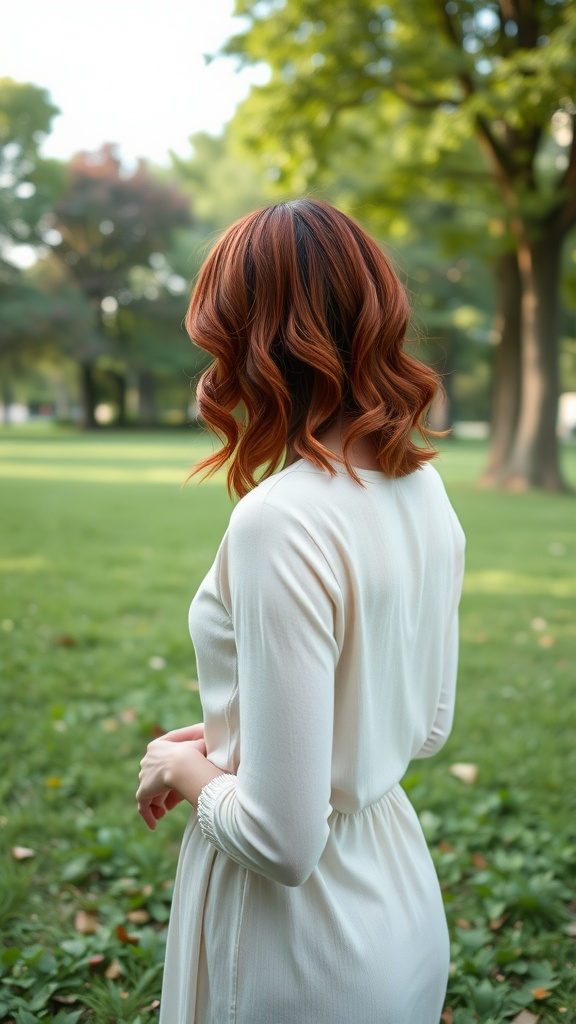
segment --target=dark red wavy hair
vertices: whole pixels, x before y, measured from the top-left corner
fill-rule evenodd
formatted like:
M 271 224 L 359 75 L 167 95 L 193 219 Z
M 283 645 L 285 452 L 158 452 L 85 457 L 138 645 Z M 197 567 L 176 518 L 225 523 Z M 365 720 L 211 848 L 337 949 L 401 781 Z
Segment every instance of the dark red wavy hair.
M 356 222 L 329 205 L 318 200 L 300 199 L 255 211 L 228 228 L 202 267 L 186 318 L 186 327 L 192 341 L 215 358 L 199 382 L 197 394 L 200 415 L 221 439 L 224 447 L 199 463 L 191 474 L 208 469 L 208 476 L 228 462 L 228 489 L 242 497 L 258 480 L 274 473 L 286 455 L 302 457 L 334 474 L 333 460 L 341 461 L 359 483 L 347 453 L 353 440 L 370 437 L 380 469 L 393 478 L 409 474 L 435 455 L 423 417 L 440 383 L 435 372 L 403 351 L 410 312 L 405 292 L 381 249 Z M 340 460 L 316 439 L 341 414 L 348 425 L 343 437 L 343 456 Z M 428 446 L 417 446 L 410 437 L 416 427 Z M 243 405 L 245 416 L 233 415 Z

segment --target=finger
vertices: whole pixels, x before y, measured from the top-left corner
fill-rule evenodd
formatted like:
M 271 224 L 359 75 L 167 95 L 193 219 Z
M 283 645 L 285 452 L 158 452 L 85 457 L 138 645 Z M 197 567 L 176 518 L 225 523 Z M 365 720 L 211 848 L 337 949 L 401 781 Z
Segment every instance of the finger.
M 197 723 L 197 724 L 170 731 L 162 736 L 161 738 L 173 742 L 178 742 L 194 740 L 202 740 L 204 736 L 204 723 Z
M 138 812 L 150 830 L 154 831 L 156 828 L 156 820 L 149 805 L 144 803 L 138 802 Z
M 167 811 L 171 810 L 181 802 L 185 799 L 178 793 L 174 790 L 171 790 L 167 795 L 165 799 L 164 805 Z

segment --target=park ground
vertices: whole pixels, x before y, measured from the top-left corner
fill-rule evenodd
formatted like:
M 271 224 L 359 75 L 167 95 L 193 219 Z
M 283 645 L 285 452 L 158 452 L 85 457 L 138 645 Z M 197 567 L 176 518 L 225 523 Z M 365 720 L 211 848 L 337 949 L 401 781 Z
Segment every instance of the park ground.
M 144 1024 L 157 1018 L 164 937 L 179 840 L 187 814 L 181 805 L 150 835 L 136 813 L 134 798 L 139 759 L 150 737 L 200 718 L 194 661 L 186 624 L 188 603 L 212 560 L 231 511 L 222 476 L 181 488 L 190 466 L 208 448 L 195 432 L 80 436 L 64 430 L 14 429 L 0 433 L 1 532 L 0 549 L 1 852 L 0 857 L 0 1020 L 19 1023 Z M 485 491 L 477 487 L 486 451 L 479 442 L 446 441 L 437 463 L 468 537 L 466 582 L 461 608 L 461 661 L 457 713 L 452 737 L 437 758 L 413 765 L 404 781 L 420 815 L 442 883 L 452 938 L 452 970 L 443 1022 L 447 1024 L 576 1023 L 576 786 L 574 668 L 576 661 L 576 498 L 566 495 Z M 563 451 L 565 474 L 576 489 L 576 446 Z

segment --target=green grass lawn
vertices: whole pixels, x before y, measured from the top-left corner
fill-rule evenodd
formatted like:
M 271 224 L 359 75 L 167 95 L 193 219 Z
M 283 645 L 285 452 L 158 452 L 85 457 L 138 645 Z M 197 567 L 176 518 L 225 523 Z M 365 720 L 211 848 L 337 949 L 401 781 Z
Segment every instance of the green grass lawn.
M 184 808 L 176 809 L 152 836 L 137 817 L 134 798 L 139 759 L 151 735 L 200 718 L 193 654 L 187 631 L 188 604 L 214 555 L 231 510 L 223 479 L 180 487 L 192 462 L 208 447 L 195 433 L 78 436 L 67 432 L 13 430 L 0 433 L 0 672 L 1 728 L 0 889 L 0 1020 L 28 1024 L 38 1021 L 143 1024 L 156 1018 L 164 935 Z M 486 450 L 480 443 L 450 442 L 437 462 L 468 537 L 466 586 L 461 609 L 461 664 L 456 723 L 448 746 L 430 762 L 417 762 L 404 782 L 421 815 L 443 886 L 453 939 L 453 966 L 445 1020 L 454 1024 L 513 1020 L 524 1006 L 543 1024 L 576 1021 L 574 950 L 576 766 L 574 686 L 576 654 L 576 499 L 564 495 L 496 493 L 476 488 Z M 468 785 L 450 771 L 453 763 L 474 764 L 478 778 Z M 565 473 L 576 487 L 576 447 L 564 451 Z

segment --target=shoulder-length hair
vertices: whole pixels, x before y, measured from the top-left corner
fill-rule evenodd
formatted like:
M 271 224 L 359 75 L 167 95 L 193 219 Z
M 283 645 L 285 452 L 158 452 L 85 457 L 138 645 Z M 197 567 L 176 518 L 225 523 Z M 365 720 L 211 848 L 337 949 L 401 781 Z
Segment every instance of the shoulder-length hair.
M 200 380 L 197 391 L 199 414 L 221 439 L 223 448 L 198 463 L 191 475 L 205 469 L 208 476 L 229 462 L 228 489 L 242 497 L 258 480 L 273 474 L 286 456 L 299 456 L 334 474 L 334 461 L 341 462 L 360 484 L 348 455 L 350 445 L 361 437 L 371 438 L 379 467 L 390 477 L 406 476 L 435 455 L 423 417 L 440 383 L 434 371 L 408 355 L 403 349 L 410 313 L 406 294 L 383 252 L 356 222 L 324 202 L 307 198 L 270 206 L 245 216 L 224 233 L 202 267 L 185 321 L 190 340 L 215 358 Z M 316 439 L 340 415 L 344 416 L 343 456 L 337 457 Z M 410 436 L 416 427 L 428 447 L 416 445 Z M 244 417 L 233 414 L 244 406 Z

